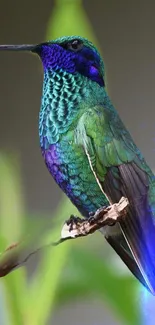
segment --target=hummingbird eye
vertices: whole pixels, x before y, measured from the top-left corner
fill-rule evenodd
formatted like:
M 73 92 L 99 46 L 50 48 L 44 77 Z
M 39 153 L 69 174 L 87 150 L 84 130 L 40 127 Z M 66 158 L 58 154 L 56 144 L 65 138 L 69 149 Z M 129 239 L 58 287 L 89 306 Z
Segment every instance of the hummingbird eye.
M 66 43 L 63 43 L 62 45 L 65 49 L 70 50 L 74 52 L 77 52 L 81 50 L 83 46 L 83 42 L 77 39 L 74 40 Z

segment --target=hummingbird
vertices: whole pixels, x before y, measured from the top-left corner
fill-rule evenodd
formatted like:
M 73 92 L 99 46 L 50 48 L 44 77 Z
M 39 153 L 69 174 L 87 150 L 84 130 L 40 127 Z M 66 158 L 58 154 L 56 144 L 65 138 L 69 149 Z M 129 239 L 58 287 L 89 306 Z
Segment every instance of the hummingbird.
M 101 207 L 116 203 L 124 196 L 129 200 L 129 208 L 125 217 L 114 225 L 105 227 L 102 231 L 106 240 L 113 248 L 136 278 L 153 294 L 155 294 L 155 178 L 152 172 L 119 116 L 108 95 L 105 80 L 105 68 L 103 60 L 96 47 L 88 40 L 79 36 L 66 36 L 54 40 L 35 45 L 1 45 L 0 50 L 29 51 L 38 55 L 42 62 L 43 68 L 43 86 L 39 122 L 39 135 L 42 154 L 48 169 L 59 186 L 77 208 L 83 217 L 88 218 Z

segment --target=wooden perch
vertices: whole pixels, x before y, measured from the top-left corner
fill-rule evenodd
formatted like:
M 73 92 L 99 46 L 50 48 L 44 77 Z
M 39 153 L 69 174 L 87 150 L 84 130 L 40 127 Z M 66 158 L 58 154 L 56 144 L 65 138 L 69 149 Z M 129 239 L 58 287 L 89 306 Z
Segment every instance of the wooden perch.
M 122 197 L 118 203 L 111 205 L 107 207 L 99 208 L 93 216 L 87 219 L 82 219 L 75 216 L 71 216 L 65 223 L 61 231 L 61 235 L 60 239 L 56 242 L 51 242 L 36 249 L 29 252 L 27 252 L 27 247 L 21 244 L 13 244 L 6 249 L 4 253 L 2 253 L 0 260 L 0 277 L 5 276 L 15 269 L 24 265 L 31 256 L 44 249 L 51 246 L 56 246 L 67 240 L 74 239 L 80 237 L 87 236 L 102 228 L 106 226 L 111 226 L 120 221 L 120 219 L 125 217 L 129 203 L 126 198 Z

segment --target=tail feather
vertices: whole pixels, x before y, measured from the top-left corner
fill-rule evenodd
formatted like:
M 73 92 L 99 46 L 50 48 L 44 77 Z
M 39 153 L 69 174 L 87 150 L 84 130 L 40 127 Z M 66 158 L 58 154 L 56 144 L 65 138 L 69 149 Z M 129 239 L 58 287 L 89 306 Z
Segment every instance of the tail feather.
M 130 205 L 127 215 L 120 221 L 120 229 L 119 236 L 113 235 L 111 231 L 105 237 L 126 264 L 134 275 L 155 295 L 155 225 L 153 219 L 153 214 L 148 199 L 149 185 L 147 174 L 134 163 L 129 163 L 127 164 L 123 164 L 117 167 L 113 171 L 113 167 L 109 169 L 104 183 L 103 188 L 110 201 L 114 203 L 118 201 L 123 196 L 128 198 Z M 125 249 L 127 245 L 128 249 Z
M 139 225 L 138 230 L 137 232 L 137 228 L 133 224 L 131 212 L 128 213 L 126 220 L 122 220 L 120 223 L 120 227 L 126 241 L 130 249 L 134 259 L 147 285 L 152 293 L 155 294 L 155 261 L 154 256 L 153 247 L 155 247 L 155 237 L 154 235 L 153 241 L 149 239 L 152 239 L 152 232 L 153 232 L 155 236 L 155 231 L 154 226 L 152 222 L 151 216 L 147 216 L 147 222 L 148 220 L 146 227 L 147 231 L 145 234 L 145 229 L 142 229 L 141 225 Z M 148 237 L 148 227 L 150 230 L 150 234 Z
M 111 236 L 107 234 L 105 237 L 107 241 L 112 247 L 133 274 L 153 295 L 154 293 L 152 287 L 146 280 L 137 264 L 137 263 L 132 254 L 125 239 L 123 234 L 121 232 L 116 236 Z

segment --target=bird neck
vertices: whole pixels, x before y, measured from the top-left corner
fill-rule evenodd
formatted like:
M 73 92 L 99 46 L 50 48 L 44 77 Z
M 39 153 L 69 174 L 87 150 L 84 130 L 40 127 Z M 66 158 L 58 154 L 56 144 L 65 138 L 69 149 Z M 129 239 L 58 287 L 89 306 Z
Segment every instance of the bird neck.
M 67 73 L 62 70 L 52 71 L 54 70 L 45 70 L 44 75 L 43 90 L 41 106 L 39 123 L 39 127 L 41 146 L 43 145 L 43 139 L 48 130 L 51 138 L 47 141 L 51 143 L 49 144 L 55 143 L 58 141 L 61 134 L 67 132 L 71 124 L 75 123 L 76 121 L 87 107 L 89 108 L 99 104 L 103 106 L 107 96 L 104 88 L 99 85 L 95 82 L 83 76 L 78 73 L 74 74 Z

